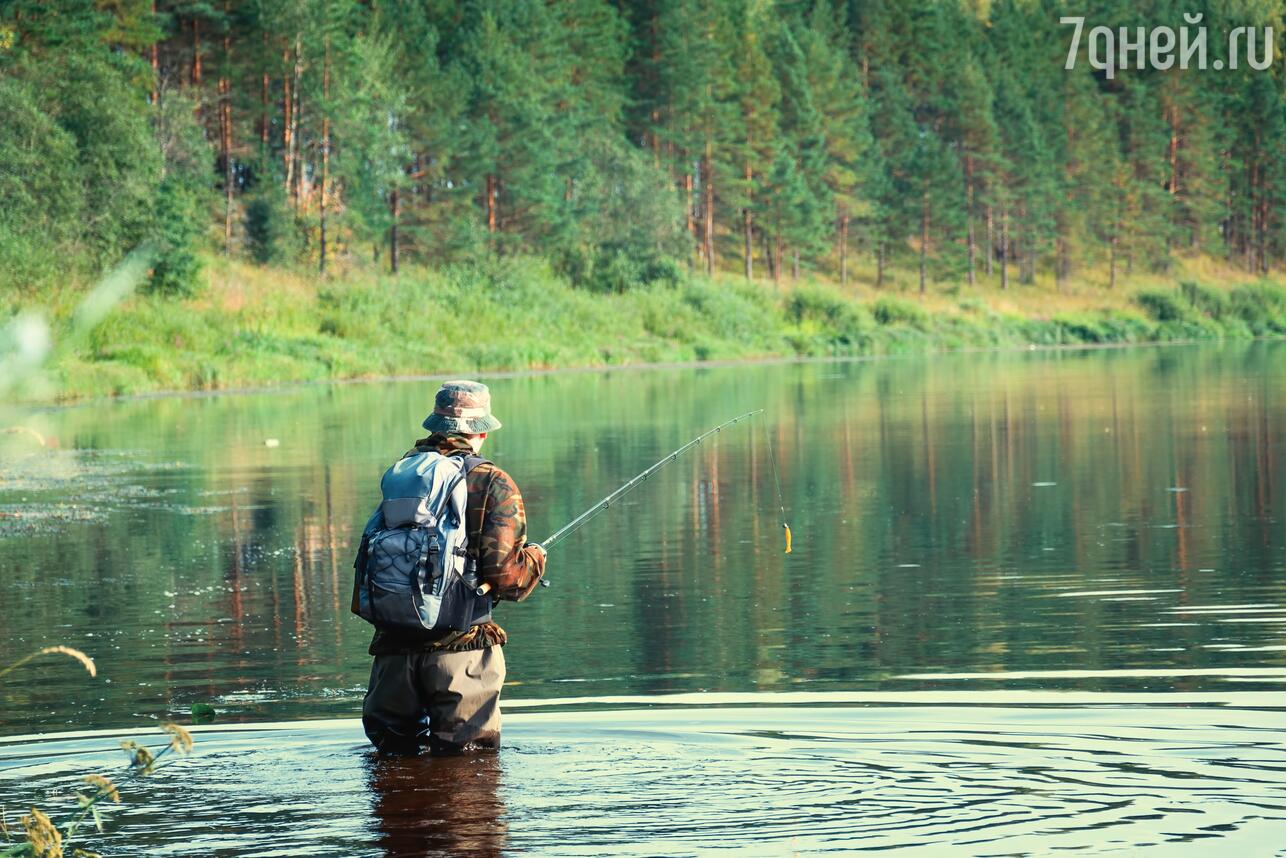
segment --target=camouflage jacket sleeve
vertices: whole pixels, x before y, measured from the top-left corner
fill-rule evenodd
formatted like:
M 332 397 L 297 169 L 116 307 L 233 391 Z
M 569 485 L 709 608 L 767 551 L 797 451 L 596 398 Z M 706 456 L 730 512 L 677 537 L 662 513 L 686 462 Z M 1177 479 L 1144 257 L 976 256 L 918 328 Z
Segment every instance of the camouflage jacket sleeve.
M 477 568 L 480 581 L 490 584 L 495 597 L 502 600 L 523 601 L 539 583 L 544 571 L 544 555 L 537 549 L 526 544 L 526 519 L 522 497 L 516 485 L 506 472 L 494 466 L 480 466 L 477 470 L 486 481 L 479 510 L 480 523 L 470 522 L 471 542 L 477 546 Z

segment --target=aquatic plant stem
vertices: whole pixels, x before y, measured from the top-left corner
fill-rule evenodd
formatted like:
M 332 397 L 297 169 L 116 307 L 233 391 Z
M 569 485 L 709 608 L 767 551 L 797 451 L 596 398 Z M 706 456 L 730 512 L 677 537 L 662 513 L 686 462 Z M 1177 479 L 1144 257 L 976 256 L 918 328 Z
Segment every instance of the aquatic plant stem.
M 43 648 L 24 657 L 0 670 L 0 678 L 43 655 L 50 654 L 61 654 L 66 655 L 80 662 L 92 677 L 96 677 L 96 667 L 92 659 L 82 652 L 73 648 L 59 645 Z

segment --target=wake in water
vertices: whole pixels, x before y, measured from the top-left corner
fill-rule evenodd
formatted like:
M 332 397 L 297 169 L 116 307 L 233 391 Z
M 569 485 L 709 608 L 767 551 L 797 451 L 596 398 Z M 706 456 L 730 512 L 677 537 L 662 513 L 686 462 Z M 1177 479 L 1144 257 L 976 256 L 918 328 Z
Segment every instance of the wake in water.
M 712 694 L 703 707 L 671 706 L 643 710 L 595 711 L 596 700 L 569 701 L 507 716 L 506 747 L 496 756 L 380 761 L 369 753 L 356 720 L 207 728 L 198 732 L 197 755 L 136 788 L 98 846 L 112 855 L 499 854 L 506 851 L 564 855 L 695 854 L 722 849 L 769 855 L 931 847 L 961 855 L 1037 855 L 1058 851 L 1175 853 L 1277 855 L 1286 814 L 1286 747 L 1281 740 L 1282 707 L 1251 708 L 1277 695 L 1205 695 L 1221 705 L 1122 705 L 1124 695 L 1038 695 L 1026 705 L 997 705 L 989 695 L 973 695 L 975 705 L 924 705 L 938 695 L 904 695 L 905 705 L 779 705 L 775 695 L 759 696 L 768 705 L 734 706 Z M 15 810 L 33 797 L 54 806 L 82 773 L 116 765 L 114 732 L 19 738 L 0 744 L 0 803 Z M 1039 705 L 1061 696 L 1080 705 Z M 1156 694 L 1155 703 L 1181 703 Z

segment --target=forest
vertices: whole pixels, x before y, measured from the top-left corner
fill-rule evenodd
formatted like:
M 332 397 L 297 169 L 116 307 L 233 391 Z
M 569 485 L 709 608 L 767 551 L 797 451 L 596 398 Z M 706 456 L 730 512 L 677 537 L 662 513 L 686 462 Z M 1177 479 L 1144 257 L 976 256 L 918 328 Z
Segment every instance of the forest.
M 1062 280 L 1084 266 L 1165 271 L 1177 255 L 1198 252 L 1224 257 L 1250 272 L 1266 273 L 1283 255 L 1282 211 L 1286 192 L 1286 111 L 1280 69 L 1103 70 L 1083 61 L 1066 70 L 1071 14 L 1108 27 L 1181 26 L 1201 12 L 1212 59 L 1228 51 L 1222 35 L 1241 25 L 1281 27 L 1282 2 L 1062 3 L 1049 0 L 863 0 L 774 3 L 761 0 L 366 2 L 351 0 L 5 0 L 0 24 L 0 275 L 9 287 L 32 289 L 77 270 L 94 273 L 145 241 L 157 248 L 152 288 L 181 292 L 192 287 L 203 248 L 260 262 L 330 267 L 361 262 L 395 271 L 408 260 L 432 265 L 489 254 L 539 254 L 576 283 L 617 290 L 692 268 L 779 279 L 810 270 L 844 283 L 855 255 L 875 260 L 876 285 L 889 264 L 941 279 L 1029 282 L 1040 269 Z

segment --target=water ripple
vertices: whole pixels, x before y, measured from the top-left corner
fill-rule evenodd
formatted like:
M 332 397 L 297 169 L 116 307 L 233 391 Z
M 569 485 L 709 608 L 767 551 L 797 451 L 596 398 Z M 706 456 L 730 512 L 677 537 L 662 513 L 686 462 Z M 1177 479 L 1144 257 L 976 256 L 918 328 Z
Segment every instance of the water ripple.
M 1074 849 L 1091 852 L 1129 851 L 1219 839 L 1221 853 L 1271 854 L 1286 816 L 1286 746 L 1278 739 L 1283 709 L 997 705 L 989 694 L 974 694 L 974 705 L 780 706 L 780 695 L 761 695 L 767 706 L 719 706 L 721 694 L 699 706 L 600 711 L 601 700 L 570 700 L 507 716 L 506 746 L 499 756 L 381 762 L 371 758 L 355 720 L 198 729 L 196 756 L 127 790 L 127 803 L 100 846 L 114 854 L 498 854 L 509 851 L 567 855 L 698 854 L 717 849 L 767 855 L 920 848 L 974 855 L 1027 855 Z M 107 763 L 114 733 L 19 738 L 0 744 L 0 803 L 16 804 L 34 789 L 53 795 L 77 773 Z M 1155 695 L 1157 703 L 1182 703 L 1172 695 Z

